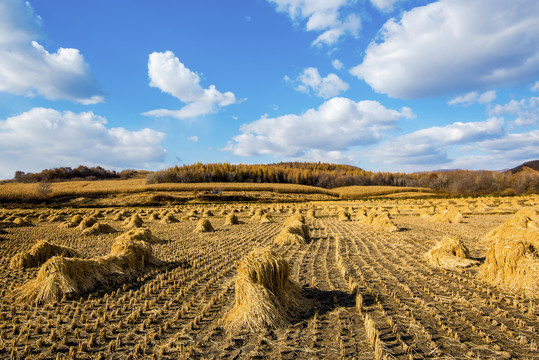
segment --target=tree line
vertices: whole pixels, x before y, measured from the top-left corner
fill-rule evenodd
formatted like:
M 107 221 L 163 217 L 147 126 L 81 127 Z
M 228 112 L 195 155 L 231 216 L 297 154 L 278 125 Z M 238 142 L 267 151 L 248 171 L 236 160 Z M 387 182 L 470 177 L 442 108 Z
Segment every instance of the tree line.
M 530 193 L 539 193 L 539 171 L 504 172 L 490 171 L 476 171 L 460 170 L 410 173 L 372 172 L 354 166 L 323 163 L 288 162 L 286 163 L 247 165 L 243 164 L 216 163 L 206 164 L 200 163 L 189 165 L 176 166 L 149 174 L 146 179 L 147 184 L 160 183 L 232 182 L 275 183 L 285 183 L 315 186 L 329 189 L 345 186 L 361 185 L 365 186 L 372 185 L 405 186 L 410 187 L 425 187 L 452 195 L 484 195 L 488 194 L 503 195 L 514 195 Z
M 38 173 L 27 173 L 20 171 L 16 171 L 13 180 L 16 182 L 28 183 L 41 182 L 55 182 L 75 180 L 95 180 L 116 179 L 125 178 L 134 173 L 134 170 L 124 170 L 120 172 L 105 169 L 100 166 L 94 167 L 89 167 L 81 165 L 76 168 L 66 167 L 62 167 L 50 169 L 45 169 Z

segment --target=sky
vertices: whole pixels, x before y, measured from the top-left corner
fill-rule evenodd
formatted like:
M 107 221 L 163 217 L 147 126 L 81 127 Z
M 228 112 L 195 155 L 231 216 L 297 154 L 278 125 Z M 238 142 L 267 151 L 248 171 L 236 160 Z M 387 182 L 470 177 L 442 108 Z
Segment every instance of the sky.
M 185 0 L 99 0 L 87 1 L 53 0 L 42 1 L 0 0 L 0 179 L 12 178 L 15 171 L 35 172 L 54 167 L 99 166 L 114 170 L 131 169 L 157 170 L 180 164 L 225 162 L 254 164 L 287 161 L 318 161 L 354 165 L 370 171 L 412 172 L 442 169 L 501 170 L 539 158 L 539 1 L 535 0 Z

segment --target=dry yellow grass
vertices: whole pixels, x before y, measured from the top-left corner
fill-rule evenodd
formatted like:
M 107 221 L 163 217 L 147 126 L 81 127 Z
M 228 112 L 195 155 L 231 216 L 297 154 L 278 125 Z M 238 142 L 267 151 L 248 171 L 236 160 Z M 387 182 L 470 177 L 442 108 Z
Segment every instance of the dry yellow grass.
M 146 185 L 145 179 L 129 179 L 127 180 L 74 181 L 55 183 L 51 184 L 51 192 L 50 196 L 54 197 L 61 196 L 77 196 L 117 194 L 126 193 L 142 193 L 148 191 L 210 191 L 214 190 L 225 191 L 263 191 L 281 193 L 316 194 L 323 194 L 333 196 L 338 196 L 334 191 L 311 186 L 291 184 L 255 183 L 167 183 Z M 17 199 L 36 196 L 38 184 L 32 183 L 5 183 L 0 185 L 0 197 Z
M 346 187 L 341 187 L 333 189 L 334 192 L 338 194 L 341 199 L 353 199 L 369 197 L 383 196 L 391 194 L 406 193 L 414 192 L 412 193 L 420 193 L 426 195 L 432 194 L 432 190 L 428 188 L 403 187 L 389 186 L 348 186 Z

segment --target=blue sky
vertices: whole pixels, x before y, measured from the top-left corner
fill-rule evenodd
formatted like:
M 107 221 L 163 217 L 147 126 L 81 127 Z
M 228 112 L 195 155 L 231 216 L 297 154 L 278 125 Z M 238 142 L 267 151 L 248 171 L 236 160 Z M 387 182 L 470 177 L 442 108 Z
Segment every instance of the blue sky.
M 352 164 L 371 171 L 414 171 L 450 168 L 502 170 L 539 157 L 539 3 L 535 0 L 439 0 L 260 0 L 106 1 L 76 2 L 64 0 L 32 1 L 0 0 L 0 178 L 11 178 L 17 169 L 28 172 L 60 166 L 97 165 L 119 170 L 129 168 L 156 170 L 178 164 L 201 162 L 262 163 L 285 161 L 320 161 Z

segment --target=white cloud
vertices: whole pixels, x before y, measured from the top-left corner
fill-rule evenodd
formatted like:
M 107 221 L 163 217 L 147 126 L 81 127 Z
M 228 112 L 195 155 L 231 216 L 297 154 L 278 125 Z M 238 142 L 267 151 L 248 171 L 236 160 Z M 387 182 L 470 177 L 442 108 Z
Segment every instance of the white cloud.
M 221 108 L 233 104 L 237 102 L 235 95 L 231 92 L 222 93 L 216 89 L 214 85 L 210 85 L 207 89 L 201 88 L 199 75 L 186 68 L 170 50 L 165 52 L 154 52 L 149 55 L 148 68 L 148 73 L 150 80 L 150 86 L 158 88 L 162 91 L 175 97 L 187 105 L 179 110 L 158 109 L 146 112 L 142 115 L 158 117 L 169 116 L 181 119 L 193 118 L 199 116 L 215 113 Z
M 539 2 L 532 0 L 507 1 L 503 0 L 442 0 L 425 6 L 415 8 L 404 13 L 399 21 L 392 19 L 385 23 L 381 31 L 381 43 L 370 43 L 362 63 L 351 70 L 352 74 L 365 81 L 376 91 L 394 97 L 406 99 L 428 97 L 476 89 L 490 88 L 507 85 L 516 85 L 528 82 L 530 78 L 539 75 Z
M 0 91 L 18 95 L 34 97 L 39 94 L 50 100 L 64 99 L 84 104 L 94 104 L 104 101 L 103 93 L 99 90 L 88 65 L 78 49 L 68 48 L 59 48 L 55 53 L 50 53 L 35 40 L 43 37 L 40 18 L 36 15 L 28 2 L 16 0 L 0 2 Z
M 136 131 L 130 131 L 124 128 L 106 128 L 107 120 L 91 112 L 75 113 L 69 111 L 61 112 L 53 109 L 41 108 L 34 108 L 29 111 L 0 121 L 0 151 L 2 158 L 0 165 L 0 178 L 11 178 L 15 171 L 37 171 L 47 168 L 63 166 L 92 165 L 99 165 L 109 168 L 146 168 L 154 166 L 163 160 L 165 152 L 160 143 L 165 139 L 165 134 L 147 128 Z
M 539 91 L 539 81 L 537 81 L 532 85 L 531 90 L 534 91 Z
M 189 140 L 193 142 L 198 142 L 199 139 L 198 136 L 191 136 L 190 135 Z
M 479 144 L 482 149 L 495 156 L 502 157 L 508 161 L 522 161 L 531 160 L 539 158 L 539 130 L 533 130 L 533 131 L 522 133 L 508 134 L 497 139 L 485 140 Z
M 371 144 L 380 140 L 387 130 L 394 127 L 400 118 L 410 118 L 414 116 L 410 108 L 403 108 L 399 111 L 387 108 L 376 101 L 365 101 L 355 102 L 346 98 L 337 97 L 326 101 L 317 109 L 310 109 L 299 115 L 290 114 L 274 118 L 263 117 L 258 120 L 241 126 L 241 134 L 235 136 L 225 149 L 232 152 L 236 155 L 243 156 L 266 155 L 270 154 L 291 157 L 302 157 L 315 150 L 327 152 L 347 150 L 351 146 Z
M 339 78 L 336 74 L 332 73 L 328 74 L 327 76 L 322 78 L 317 69 L 312 67 L 310 67 L 305 69 L 297 78 L 294 82 L 292 82 L 288 76 L 285 76 L 285 81 L 294 83 L 296 84 L 295 90 L 306 93 L 312 91 L 315 95 L 326 99 L 332 97 L 336 96 L 350 88 L 348 84 Z
M 487 104 L 495 100 L 496 96 L 496 91 L 492 90 L 480 94 L 476 91 L 470 92 L 466 94 L 456 97 L 452 99 L 447 103 L 450 105 L 461 104 L 464 106 L 468 106 L 474 104 L 474 103 Z
M 349 7 L 356 2 L 353 0 L 267 0 L 277 6 L 277 11 L 288 13 L 289 17 L 294 21 L 307 19 L 306 30 L 309 31 L 322 32 L 313 43 L 313 45 L 333 45 L 343 36 L 348 34 L 357 37 L 361 26 L 361 21 L 359 17 L 352 13 L 344 16 L 341 10 Z
M 344 65 L 340 60 L 336 59 L 332 61 L 332 65 L 336 70 L 340 70 L 344 68 Z
M 386 12 L 393 10 L 393 8 L 394 4 L 399 0 L 370 0 L 371 4 L 380 10 Z
M 504 122 L 502 118 L 493 117 L 483 122 L 471 122 L 467 123 L 457 122 L 441 127 L 432 127 L 419 130 L 414 132 L 389 139 L 375 148 L 369 151 L 368 154 L 373 162 L 382 162 L 386 164 L 394 164 L 399 166 L 425 164 L 437 165 L 446 163 L 450 161 L 447 152 L 449 146 L 459 144 L 465 144 L 472 143 L 498 137 L 504 134 L 503 126 Z
M 528 99 L 522 99 L 518 101 L 514 99 L 503 105 L 498 104 L 489 110 L 490 115 L 512 115 L 517 116 L 512 124 L 519 126 L 525 126 L 534 125 L 539 122 L 539 97 L 531 97 Z

